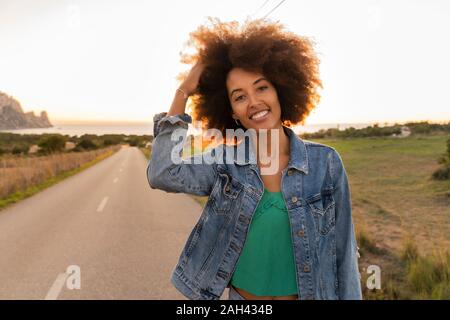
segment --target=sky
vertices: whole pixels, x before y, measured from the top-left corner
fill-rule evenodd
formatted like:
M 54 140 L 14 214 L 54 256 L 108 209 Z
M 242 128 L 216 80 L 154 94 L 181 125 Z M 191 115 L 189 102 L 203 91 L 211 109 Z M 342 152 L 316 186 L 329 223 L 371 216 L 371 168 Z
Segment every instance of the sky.
M 417 121 L 450 121 L 450 98 L 447 93 L 450 82 L 450 1 L 441 0 L 402 0 L 380 1 L 372 0 L 310 1 L 286 0 L 272 12 L 280 0 L 210 1 L 70 0 L 0 0 L 0 90 L 18 99 L 25 111 L 47 111 L 51 121 L 87 120 L 94 121 L 151 121 L 154 113 L 168 111 L 178 85 L 176 75 L 190 67 L 180 63 L 180 53 L 191 32 L 207 22 L 207 16 L 217 17 L 223 21 L 243 21 L 247 18 L 261 18 L 268 14 L 270 19 L 283 23 L 287 29 L 314 41 L 316 52 L 321 62 L 320 73 L 323 85 L 321 102 L 307 119 L 306 124 L 337 123 L 373 123 Z

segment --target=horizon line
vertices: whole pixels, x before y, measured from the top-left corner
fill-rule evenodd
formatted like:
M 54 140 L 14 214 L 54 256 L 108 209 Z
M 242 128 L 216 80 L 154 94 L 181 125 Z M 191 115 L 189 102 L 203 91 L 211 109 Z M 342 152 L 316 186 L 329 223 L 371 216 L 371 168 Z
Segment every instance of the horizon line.
M 413 120 L 392 120 L 378 121 L 374 120 L 368 121 L 361 121 L 339 122 L 319 122 L 307 123 L 303 125 L 298 124 L 292 126 L 297 127 L 311 126 L 318 125 L 338 125 L 365 124 L 376 125 L 374 124 L 383 125 L 390 125 L 399 124 L 424 122 L 440 124 L 445 124 L 450 122 L 450 119 L 446 120 L 439 120 L 425 119 L 417 120 L 411 119 Z M 141 124 L 139 125 L 152 124 L 153 122 L 152 118 L 148 121 L 138 120 L 121 120 L 113 119 L 109 120 L 99 119 L 72 119 L 58 118 L 49 121 L 54 124 L 103 124 L 132 125 Z

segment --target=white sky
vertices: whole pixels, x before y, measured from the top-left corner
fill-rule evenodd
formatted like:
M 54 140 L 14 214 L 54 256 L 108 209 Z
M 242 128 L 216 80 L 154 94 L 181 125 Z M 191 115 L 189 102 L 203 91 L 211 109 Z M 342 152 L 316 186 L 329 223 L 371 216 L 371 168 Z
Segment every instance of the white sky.
M 257 10 L 266 0 L 191 1 L 59 0 L 0 0 L 0 90 L 16 97 L 22 104 L 25 111 L 48 111 L 51 120 L 77 119 L 94 120 L 150 121 L 154 113 L 168 110 L 177 84 L 174 76 L 188 67 L 179 63 L 179 53 L 190 32 L 207 21 L 206 16 L 218 17 L 224 21 L 235 20 L 242 21 Z M 450 99 L 448 94 L 450 81 L 450 2 L 445 0 L 337 1 L 301 1 L 287 0 L 269 16 L 285 24 L 289 30 L 314 39 L 321 63 L 320 72 L 324 86 L 321 103 L 308 119 L 306 124 L 402 121 L 417 120 L 450 121 Z M 253 17 L 261 17 L 278 4 L 280 0 L 271 0 Z

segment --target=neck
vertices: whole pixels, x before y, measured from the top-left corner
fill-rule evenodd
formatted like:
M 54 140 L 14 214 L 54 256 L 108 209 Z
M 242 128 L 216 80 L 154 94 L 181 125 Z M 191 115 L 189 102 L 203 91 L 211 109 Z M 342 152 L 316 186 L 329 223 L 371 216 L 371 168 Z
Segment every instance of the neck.
M 290 141 L 289 137 L 285 132 L 280 122 L 279 127 L 268 129 L 267 133 L 261 134 L 257 131 L 256 139 L 257 157 L 259 162 L 260 158 L 267 156 L 271 158 L 278 159 L 281 157 L 290 155 Z M 260 144 L 262 149 L 260 149 Z

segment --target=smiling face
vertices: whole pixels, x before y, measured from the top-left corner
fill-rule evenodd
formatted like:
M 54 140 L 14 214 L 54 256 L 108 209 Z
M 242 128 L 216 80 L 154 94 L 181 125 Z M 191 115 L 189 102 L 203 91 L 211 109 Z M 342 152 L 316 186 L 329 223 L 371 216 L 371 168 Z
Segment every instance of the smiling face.
M 240 68 L 234 68 L 228 73 L 226 83 L 228 95 L 232 109 L 232 117 L 237 120 L 247 129 L 253 128 L 257 131 L 260 129 L 266 129 L 281 128 L 281 109 L 276 90 L 274 86 L 260 73 L 247 71 Z

